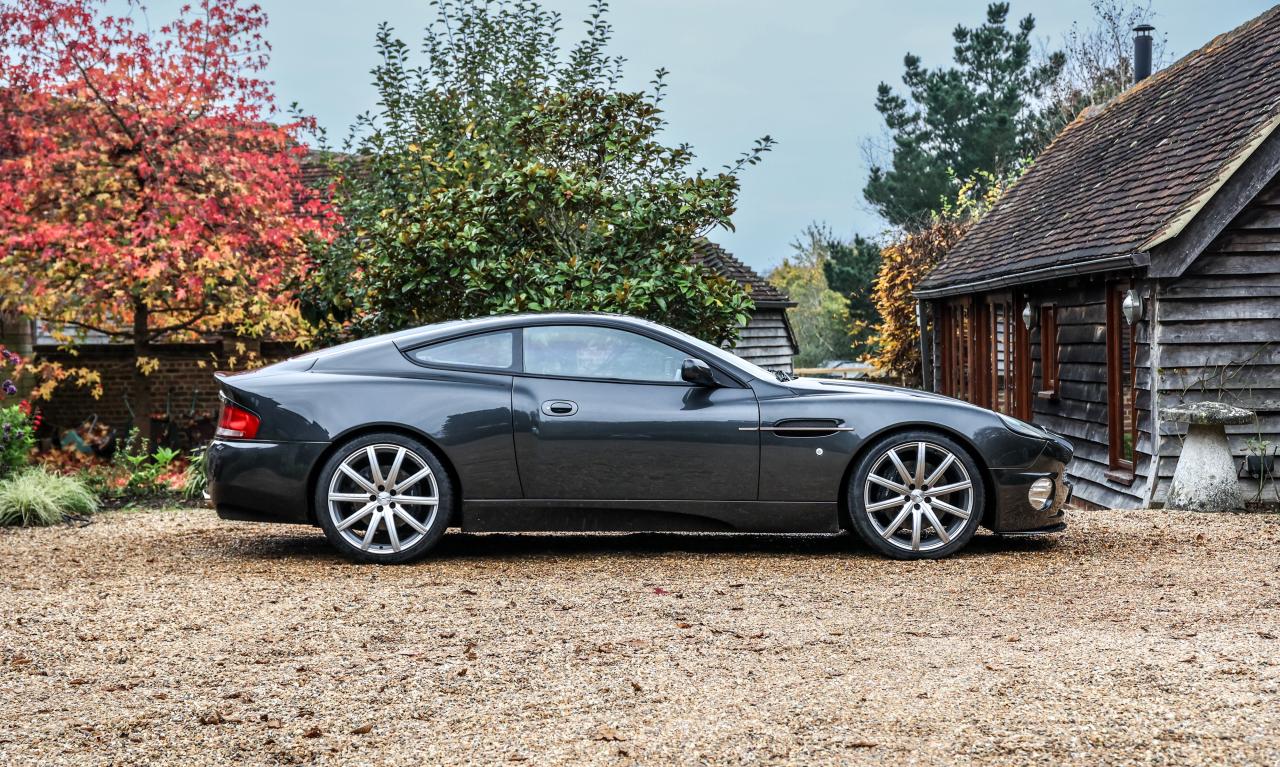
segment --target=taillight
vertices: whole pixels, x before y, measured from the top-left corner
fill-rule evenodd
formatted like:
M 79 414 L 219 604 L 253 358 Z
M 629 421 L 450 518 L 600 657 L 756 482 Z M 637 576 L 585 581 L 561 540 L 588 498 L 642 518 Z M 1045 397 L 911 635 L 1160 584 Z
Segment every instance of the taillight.
M 255 414 L 228 401 L 223 400 L 221 407 L 219 422 L 215 433 L 215 437 L 226 438 L 252 439 L 256 436 L 260 423 L 260 418 Z

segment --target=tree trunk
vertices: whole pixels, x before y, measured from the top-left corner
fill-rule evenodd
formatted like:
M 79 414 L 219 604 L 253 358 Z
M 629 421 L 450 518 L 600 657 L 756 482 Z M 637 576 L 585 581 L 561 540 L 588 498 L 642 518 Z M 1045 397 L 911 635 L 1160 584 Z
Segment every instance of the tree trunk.
M 149 310 L 141 300 L 135 300 L 134 305 L 133 339 L 134 357 L 134 367 L 132 375 L 132 390 L 131 405 L 134 416 L 134 424 L 138 429 L 141 437 L 148 440 L 152 438 L 151 427 L 152 399 L 150 389 L 150 382 L 138 362 L 151 354 L 151 342 L 148 326 Z

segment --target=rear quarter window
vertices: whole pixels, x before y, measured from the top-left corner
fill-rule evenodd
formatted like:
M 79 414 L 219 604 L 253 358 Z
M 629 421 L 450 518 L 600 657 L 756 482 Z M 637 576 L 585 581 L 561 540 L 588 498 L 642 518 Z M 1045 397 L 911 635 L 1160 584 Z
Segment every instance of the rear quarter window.
M 511 330 L 481 334 L 445 341 L 411 350 L 406 354 L 413 360 L 424 365 L 452 367 L 482 368 L 507 371 L 513 369 L 515 334 Z

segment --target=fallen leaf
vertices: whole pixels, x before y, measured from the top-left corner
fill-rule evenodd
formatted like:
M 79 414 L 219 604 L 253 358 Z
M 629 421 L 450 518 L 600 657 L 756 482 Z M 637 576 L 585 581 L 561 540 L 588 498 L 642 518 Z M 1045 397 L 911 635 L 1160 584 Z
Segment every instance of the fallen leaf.
M 613 728 L 606 726 L 602 726 L 597 729 L 594 739 L 599 741 L 616 742 L 621 742 L 627 739 L 623 737 Z
M 351 731 L 351 734 L 357 735 L 361 735 L 370 733 L 373 728 L 373 724 L 366 724 L 356 728 Z
M 317 726 L 318 727 L 313 727 L 303 733 L 303 737 L 308 738 L 315 738 L 319 737 L 324 734 L 321 729 Z

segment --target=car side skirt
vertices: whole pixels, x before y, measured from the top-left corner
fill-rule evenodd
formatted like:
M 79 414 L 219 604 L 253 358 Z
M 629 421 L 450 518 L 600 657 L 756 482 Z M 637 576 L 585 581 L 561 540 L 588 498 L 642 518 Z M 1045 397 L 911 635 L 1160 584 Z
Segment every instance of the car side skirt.
M 643 500 L 631 501 L 510 499 L 463 501 L 461 527 L 466 532 L 743 532 L 766 533 L 834 533 L 840 531 L 837 503 L 820 502 Z

